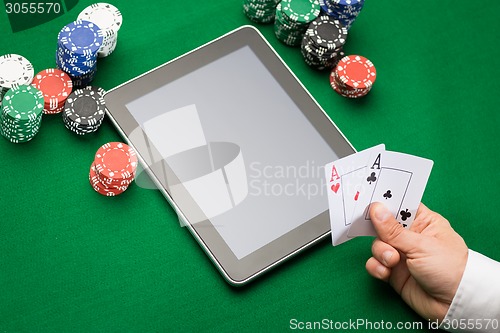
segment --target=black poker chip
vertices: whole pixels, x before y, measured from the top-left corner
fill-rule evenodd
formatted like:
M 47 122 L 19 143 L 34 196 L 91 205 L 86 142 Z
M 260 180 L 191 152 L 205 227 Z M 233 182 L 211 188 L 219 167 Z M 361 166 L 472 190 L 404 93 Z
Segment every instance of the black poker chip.
M 311 42 L 315 43 L 319 47 L 324 48 L 329 50 L 334 49 L 336 50 L 340 48 L 345 44 L 348 32 L 346 28 L 342 25 L 340 21 L 326 15 L 320 16 L 310 24 L 305 34 L 310 38 Z
M 326 15 L 322 15 L 310 23 L 301 42 L 301 52 L 305 61 L 309 66 L 318 70 L 330 69 L 336 66 L 339 60 L 344 56 L 343 47 L 346 41 L 348 32 L 340 21 Z
M 104 98 L 105 91 L 102 88 L 93 86 L 87 86 L 87 87 L 73 91 L 67 98 L 62 116 L 65 127 L 75 133 L 81 135 L 92 133 L 98 130 L 104 120 L 106 109 Z

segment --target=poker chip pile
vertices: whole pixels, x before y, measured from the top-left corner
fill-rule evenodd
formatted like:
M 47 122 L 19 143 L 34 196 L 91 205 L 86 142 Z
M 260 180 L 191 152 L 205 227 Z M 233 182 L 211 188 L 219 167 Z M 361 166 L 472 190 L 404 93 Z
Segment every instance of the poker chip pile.
M 95 191 L 104 196 L 116 196 L 124 192 L 133 181 L 135 176 L 137 165 L 137 157 L 134 150 L 124 143 L 118 142 L 111 142 L 105 144 L 99 148 L 95 155 L 94 160 L 90 168 L 89 179 L 90 183 Z
M 260 23 L 269 23 L 273 21 L 275 17 L 276 7 L 280 0 L 243 0 L 243 10 L 246 16 L 255 22 Z
M 61 112 L 64 108 L 65 103 L 72 90 L 72 81 L 68 74 L 58 69 L 45 69 L 36 75 L 33 80 L 32 85 L 43 93 L 44 99 L 44 107 L 43 112 L 46 114 L 56 114 Z
M 318 0 L 283 0 L 277 5 L 275 17 L 274 29 L 276 37 L 282 42 L 290 46 L 300 46 L 303 36 L 311 22 L 317 18 L 320 13 L 320 5 Z
M 77 88 L 84 87 L 91 83 L 97 70 L 97 53 L 103 43 L 103 37 L 102 32 L 96 24 L 88 21 L 78 20 L 69 24 L 62 28 L 58 35 L 58 39 L 56 55 L 56 62 L 58 69 L 62 70 L 70 76 L 73 82 L 73 86 Z
M 330 82 L 333 89 L 339 94 L 348 98 L 358 98 L 367 95 L 370 91 L 376 79 L 376 70 L 372 62 L 364 57 L 357 55 L 350 55 L 341 59 L 337 65 L 332 71 L 330 77 Z
M 106 57 L 114 51 L 117 44 L 119 30 L 122 24 L 122 13 L 114 6 L 107 3 L 96 3 L 87 7 L 79 14 L 77 19 L 79 20 L 92 22 L 100 28 L 103 39 L 102 44 L 97 53 L 98 57 Z M 270 2 L 268 1 L 264 1 L 260 0 L 260 2 Z
M 100 87 L 87 86 L 87 87 L 73 91 L 69 97 L 68 97 L 64 106 L 64 111 L 62 115 L 65 127 L 76 134 L 81 135 L 92 133 L 98 130 L 104 120 L 106 108 L 104 98 L 105 91 Z
M 23 85 L 13 87 L 7 91 L 2 101 L 2 112 L 0 118 L 0 127 L 1 133 L 5 138 L 14 143 L 22 143 L 30 141 L 37 134 L 40 129 L 44 105 L 44 98 L 42 92 L 30 85 Z
M 339 20 L 343 25 L 345 27 L 349 30 L 364 6 L 365 0 L 319 0 L 323 12 L 332 17 Z
M 313 68 L 320 70 L 327 68 L 333 68 L 344 55 L 344 53 L 342 49 L 346 41 L 348 33 L 346 28 L 337 20 L 327 15 L 321 15 L 310 24 L 302 40 L 301 47 L 301 52 L 306 63 Z
M 14 87 L 21 85 L 29 85 L 33 79 L 34 73 L 34 69 L 31 63 L 24 57 L 20 55 L 14 54 L 8 54 L 0 56 L 0 100 L 1 102 L 3 97 L 7 92 L 8 90 Z

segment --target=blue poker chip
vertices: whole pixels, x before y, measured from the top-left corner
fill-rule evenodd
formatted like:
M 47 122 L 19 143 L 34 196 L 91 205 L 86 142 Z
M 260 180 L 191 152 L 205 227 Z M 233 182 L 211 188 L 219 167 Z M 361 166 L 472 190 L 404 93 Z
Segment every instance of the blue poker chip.
M 349 29 L 360 13 L 364 6 L 365 0 L 319 0 L 321 9 L 324 13 L 331 17 L 340 21 L 342 25 Z
M 69 24 L 62 28 L 58 35 L 57 50 L 55 56 L 55 60 L 57 67 L 67 73 L 72 80 L 75 88 L 85 87 L 91 83 L 97 70 L 97 57 L 98 51 L 101 47 L 103 42 L 103 34 L 97 25 L 91 22 L 82 20 L 78 20 Z
M 97 66 L 91 67 L 79 67 L 69 64 L 64 63 L 60 58 L 56 57 L 56 65 L 62 70 L 68 74 L 72 76 L 78 76 L 85 75 L 93 71 L 95 71 L 96 67 Z
M 63 66 L 70 68 L 75 68 L 76 71 L 79 71 L 86 72 L 95 68 L 96 66 L 96 62 L 95 60 L 83 61 L 78 61 L 73 58 L 66 58 L 58 53 L 56 55 L 56 62 Z
M 331 16 L 333 14 L 334 10 L 329 7 L 326 2 L 327 0 L 319 0 L 321 10 L 327 14 Z
M 365 1 L 366 0 L 330 0 L 332 3 L 337 4 L 344 6 L 352 6 L 363 5 Z
M 65 26 L 59 33 L 58 38 L 59 44 L 72 53 L 80 55 L 92 55 L 97 53 L 103 42 L 103 34 L 97 25 L 89 21 L 77 20 Z
M 325 0 L 325 5 L 332 10 L 339 13 L 343 13 L 347 14 L 358 13 L 362 10 L 363 6 L 354 6 L 356 7 L 350 6 L 345 6 L 334 4 L 333 4 L 327 0 Z

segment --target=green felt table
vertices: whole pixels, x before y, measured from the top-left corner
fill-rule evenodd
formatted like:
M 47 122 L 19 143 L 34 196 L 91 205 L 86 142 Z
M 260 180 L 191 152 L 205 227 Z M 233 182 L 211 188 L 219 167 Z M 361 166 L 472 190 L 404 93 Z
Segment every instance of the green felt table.
M 226 283 L 187 230 L 180 227 L 176 215 L 159 191 L 132 185 L 125 194 L 114 198 L 103 197 L 94 192 L 88 182 L 89 166 L 98 147 L 105 142 L 122 140 L 110 122 L 106 121 L 95 135 L 79 137 L 65 129 L 60 116 L 44 116 L 40 133 L 29 143 L 16 145 L 0 137 L 0 168 L 0 332 L 65 332 L 288 331 L 291 320 L 318 321 L 325 319 L 341 322 L 360 319 L 376 322 L 426 323 L 407 306 L 389 286 L 372 278 L 366 273 L 364 265 L 370 254 L 371 238 L 359 238 L 335 248 L 326 240 L 245 287 L 235 289 Z M 446 216 L 471 248 L 498 260 L 500 225 L 497 211 L 500 201 L 499 151 L 500 99 L 498 24 L 499 0 L 485 5 L 462 0 L 410 1 L 368 0 L 363 11 L 351 29 L 345 48 L 347 54 L 361 54 L 373 61 L 378 71 L 377 81 L 369 95 L 361 100 L 348 100 L 336 94 L 329 86 L 329 73 L 312 70 L 303 62 L 299 49 L 284 46 L 274 37 L 272 25 L 256 25 L 333 120 L 358 150 L 384 142 L 388 149 L 431 158 L 435 163 L 423 200 L 428 206 Z M 99 60 L 95 84 L 108 90 L 250 21 L 244 17 L 240 0 L 223 0 L 194 2 L 156 0 L 144 1 L 112 1 L 123 13 L 124 21 L 116 51 L 111 56 Z M 21 53 L 32 62 L 36 72 L 53 66 L 58 31 L 92 1 L 84 0 L 63 15 L 30 29 L 13 33 L 4 11 L 0 12 L 0 54 Z M 424 329 L 407 329 L 411 332 L 428 332 Z

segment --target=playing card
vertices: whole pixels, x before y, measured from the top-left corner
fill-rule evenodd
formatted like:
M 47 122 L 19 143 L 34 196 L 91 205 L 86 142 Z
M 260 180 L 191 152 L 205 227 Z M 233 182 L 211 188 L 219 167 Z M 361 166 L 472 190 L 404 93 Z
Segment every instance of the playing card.
M 352 219 L 352 223 L 348 232 L 348 237 L 364 236 L 368 235 L 377 236 L 369 217 L 369 211 L 370 207 L 373 202 L 381 202 L 385 204 L 393 215 L 405 228 L 409 228 L 414 219 L 421 200 L 433 165 L 433 161 L 415 156 L 391 151 L 385 151 L 372 154 L 365 173 L 361 188 L 365 195 L 360 197 L 354 209 Z
M 372 153 L 378 153 L 385 150 L 385 145 L 382 144 L 348 156 L 325 166 L 325 174 L 329 205 L 330 219 L 332 234 L 332 245 L 338 245 L 350 239 L 347 235 L 351 222 L 351 218 L 353 213 L 356 201 L 363 195 L 359 187 L 366 172 L 366 168 L 368 160 L 372 155 Z

